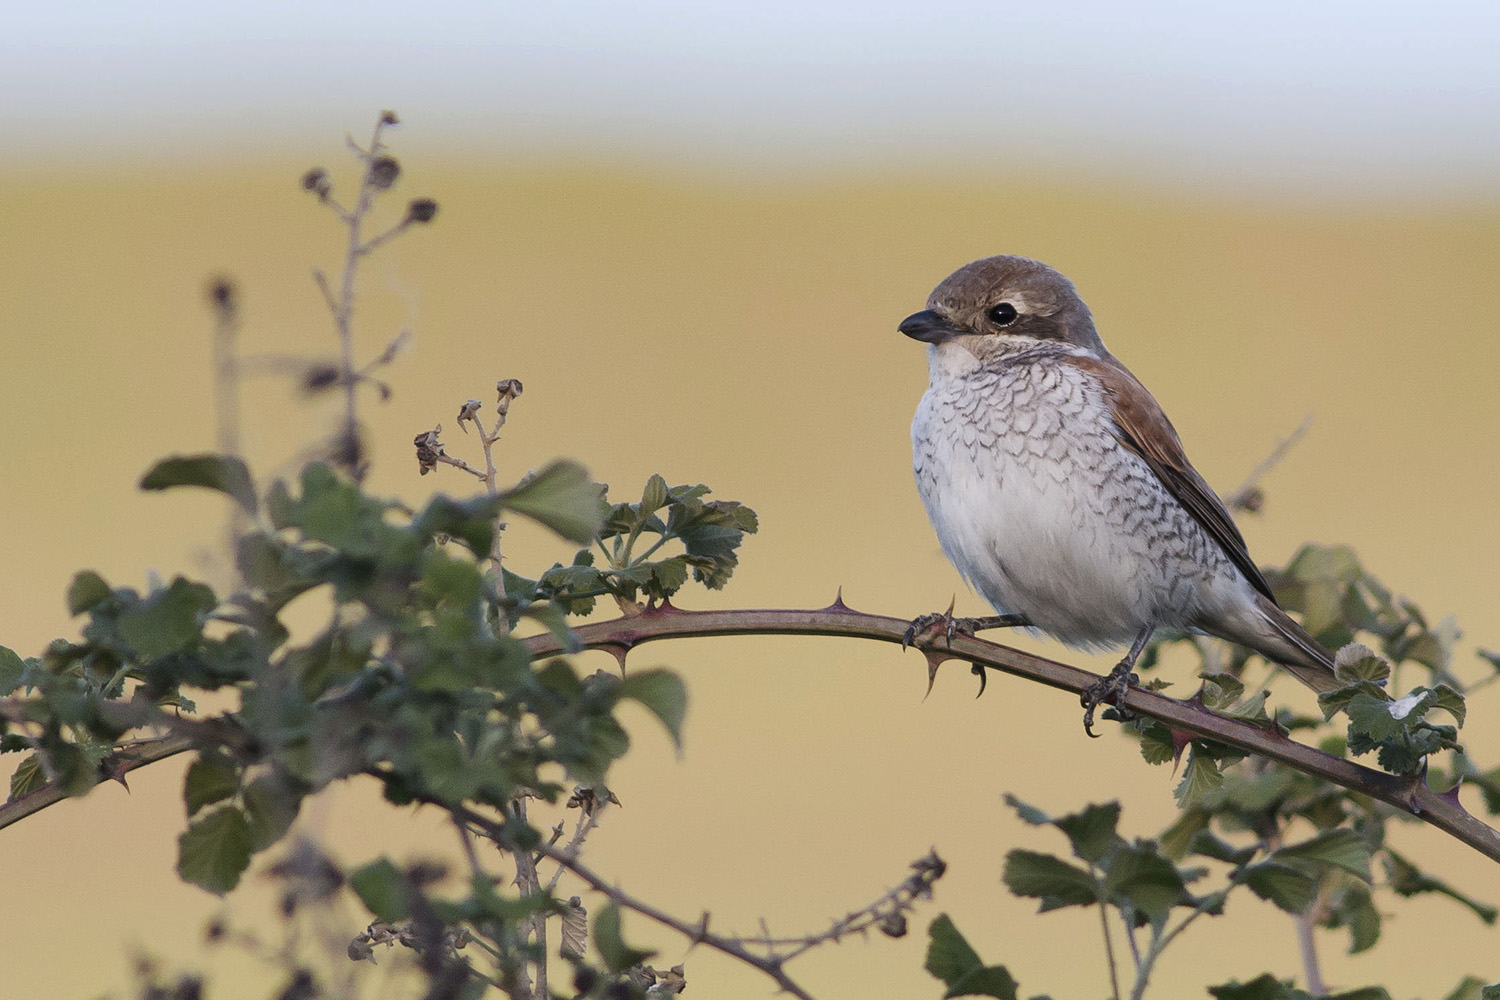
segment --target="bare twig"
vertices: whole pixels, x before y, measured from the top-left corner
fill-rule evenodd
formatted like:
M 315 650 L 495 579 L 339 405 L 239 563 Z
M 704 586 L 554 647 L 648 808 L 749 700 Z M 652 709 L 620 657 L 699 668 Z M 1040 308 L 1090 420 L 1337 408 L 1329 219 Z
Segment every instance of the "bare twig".
M 561 849 L 567 856 L 577 858 L 588 835 L 598 824 L 599 818 L 612 801 L 617 801 L 611 792 L 599 797 L 596 790 L 590 789 L 590 796 L 586 801 L 576 790 L 573 798 L 579 800 L 580 815 L 575 825 L 575 829 L 567 844 Z M 558 864 L 546 887 L 546 891 L 549 895 L 554 892 L 565 870 L 564 865 Z M 558 838 L 554 837 L 548 846 L 555 844 Z M 558 829 L 559 834 L 562 828 L 560 822 Z
M 761 919 L 762 936 L 735 938 L 742 943 L 766 948 L 771 956 L 787 962 L 824 943 L 836 942 L 855 934 L 866 934 L 872 927 L 898 937 L 905 932 L 904 914 L 919 900 L 930 898 L 933 884 L 946 872 L 946 864 L 933 850 L 911 865 L 913 872 L 895 887 L 864 907 L 835 920 L 825 930 L 795 937 L 773 937 Z
M 1254 513 L 1259 511 L 1264 502 L 1264 495 L 1259 486 L 1259 481 L 1272 469 L 1281 462 L 1290 450 L 1307 432 L 1312 422 L 1312 415 L 1308 414 L 1294 431 L 1275 446 L 1268 455 L 1255 466 L 1240 487 L 1224 499 L 1230 510 Z
M 215 414 L 217 445 L 220 455 L 239 456 L 241 451 L 240 422 L 240 361 L 237 351 L 237 337 L 240 327 L 240 313 L 237 288 L 228 277 L 218 277 L 210 282 L 209 295 L 214 314 L 215 325 L 213 342 Z M 247 515 L 238 503 L 230 503 L 225 526 L 224 554 L 228 567 L 227 574 L 232 588 L 239 584 L 235 556 L 237 540 L 247 527 Z
M 774 980 L 782 990 L 802 1000 L 814 999 L 785 973 L 782 958 L 756 955 L 739 942 L 707 931 L 707 916 L 696 925 L 689 924 L 625 892 L 561 849 L 551 845 L 539 845 L 535 849 L 538 853 L 554 861 L 619 906 L 647 917 L 677 932 L 696 944 L 700 943 L 737 959 L 761 971 Z M 502 834 L 500 825 L 479 813 L 460 805 L 447 807 L 464 821 L 479 827 L 498 840 Z

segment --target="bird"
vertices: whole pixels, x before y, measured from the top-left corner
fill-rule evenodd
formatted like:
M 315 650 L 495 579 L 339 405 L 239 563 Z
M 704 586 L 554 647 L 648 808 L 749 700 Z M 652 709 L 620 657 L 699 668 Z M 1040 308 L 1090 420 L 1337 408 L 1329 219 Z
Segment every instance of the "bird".
M 922 309 L 901 321 L 898 332 L 928 345 L 929 385 L 916 410 L 911 429 L 916 486 L 945 554 L 968 583 L 998 612 L 990 617 L 955 620 L 949 612 L 919 616 L 907 632 L 908 641 L 945 622 L 948 636 L 999 627 L 1029 627 L 1080 649 L 1129 648 L 1108 676 L 1081 694 L 1089 736 L 1095 707 L 1109 701 L 1123 719 L 1125 693 L 1138 682 L 1135 663 L 1157 629 L 1193 631 L 1230 640 L 1270 659 L 1318 692 L 1338 688 L 1333 655 L 1280 607 L 1224 503 L 1188 461 L 1177 432 L 1152 394 L 1104 345 L 1088 307 L 1069 278 L 1044 263 L 1021 256 L 997 255 L 970 262 L 939 282 Z

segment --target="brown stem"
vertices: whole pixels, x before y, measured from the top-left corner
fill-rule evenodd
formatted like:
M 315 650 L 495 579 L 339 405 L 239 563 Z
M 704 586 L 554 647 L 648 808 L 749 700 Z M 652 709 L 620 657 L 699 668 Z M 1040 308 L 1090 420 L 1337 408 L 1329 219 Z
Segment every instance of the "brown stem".
M 802 1000 L 814 999 L 784 972 L 782 959 L 756 955 L 737 942 L 708 931 L 706 918 L 696 925 L 691 925 L 625 892 L 570 855 L 567 851 L 548 844 L 539 844 L 534 849 L 536 853 L 552 860 L 621 907 L 634 911 L 675 931 L 695 943 L 700 943 L 737 959 L 761 971 L 773 979 L 782 990 Z M 500 825 L 479 813 L 462 806 L 448 806 L 450 810 L 464 821 L 478 827 L 498 840 L 504 835 Z
M 186 736 L 174 735 L 139 742 L 120 747 L 107 756 L 101 766 L 101 773 L 121 781 L 126 773 L 190 749 L 194 741 Z M 58 786 L 50 784 L 0 806 L 0 830 L 69 796 Z
M 1178 732 L 1236 747 L 1406 810 L 1496 861 L 1500 861 L 1500 833 L 1461 807 L 1455 790 L 1440 795 L 1415 778 L 1376 770 L 1296 742 L 1279 733 L 1242 720 L 1214 714 L 1195 702 L 1175 699 L 1133 687 L 1123 700 L 1130 711 L 1159 721 Z M 579 626 L 573 631 L 582 647 L 607 650 L 622 658 L 633 646 L 660 639 L 736 635 L 819 635 L 861 638 L 901 643 L 911 621 L 856 612 L 837 602 L 822 610 L 763 610 L 685 611 L 666 604 L 636 615 Z M 1099 680 L 1097 674 L 975 637 L 956 634 L 949 647 L 927 651 L 930 672 L 947 659 L 962 660 L 1081 695 Z M 559 655 L 565 650 L 549 632 L 526 639 L 533 656 Z
M 1125 706 L 1134 713 L 1160 721 L 1177 732 L 1237 747 L 1408 811 L 1500 863 L 1500 833 L 1461 807 L 1455 789 L 1440 795 L 1415 778 L 1389 774 L 1325 753 L 1248 722 L 1215 714 L 1191 701 L 1180 701 L 1133 687 L 1125 696 Z M 634 615 L 578 626 L 573 633 L 582 648 L 607 650 L 622 658 L 632 647 L 655 640 L 723 635 L 814 635 L 861 638 L 901 644 L 910 620 L 855 612 L 838 601 L 826 608 L 814 610 L 748 609 L 692 612 L 665 604 Z M 977 638 L 956 634 L 948 648 L 928 651 L 929 671 L 947 659 L 958 659 L 1078 694 L 1099 682 L 1098 674 Z M 541 633 L 524 639 L 533 657 L 557 656 L 567 651 L 551 633 Z M 14 821 L 7 813 L 18 803 L 0 806 L 0 828 Z M 65 797 L 58 793 L 37 809 Z M 31 795 L 40 797 L 49 791 L 41 789 Z M 186 748 L 180 745 L 164 757 Z

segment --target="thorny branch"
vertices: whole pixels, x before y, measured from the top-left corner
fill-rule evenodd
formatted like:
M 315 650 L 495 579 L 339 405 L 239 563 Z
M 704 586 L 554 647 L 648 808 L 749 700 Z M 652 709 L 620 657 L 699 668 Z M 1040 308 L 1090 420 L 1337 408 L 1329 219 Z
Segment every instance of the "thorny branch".
M 1461 807 L 1457 787 L 1439 794 L 1418 778 L 1389 774 L 1307 746 L 1245 720 L 1215 714 L 1193 700 L 1179 700 L 1134 687 L 1124 696 L 1125 707 L 1136 714 L 1158 720 L 1180 734 L 1233 746 L 1411 812 L 1493 860 L 1500 861 L 1500 833 Z M 828 607 L 814 610 L 746 609 L 692 612 L 664 604 L 637 614 L 579 626 L 572 631 L 579 648 L 606 650 L 621 660 L 635 646 L 655 640 L 723 635 L 811 635 L 860 638 L 901 644 L 910 620 L 860 613 L 837 601 Z M 970 662 L 979 670 L 994 669 L 1079 695 L 1099 680 L 1099 676 L 1083 669 L 960 633 L 945 649 L 924 649 L 930 677 L 942 662 L 952 659 Z M 0 807 L 0 829 L 19 818 L 13 811 L 24 806 L 29 814 L 66 796 L 50 785 Z M 533 657 L 541 658 L 570 652 L 549 632 L 524 639 Z M 0 713 L 25 712 L 26 700 L 0 700 Z M 186 742 L 152 760 L 187 749 Z M 146 743 L 137 745 L 136 753 L 146 753 Z
M 741 937 L 734 939 L 744 944 L 766 948 L 770 956 L 786 962 L 821 944 L 840 941 L 844 938 L 856 934 L 865 935 L 873 927 L 892 937 L 902 937 L 906 931 L 906 913 L 916 901 L 930 898 L 933 883 L 946 872 L 946 864 L 933 850 L 912 864 L 913 873 L 892 889 L 867 906 L 834 920 L 826 930 L 802 936 L 778 938 L 765 934 L 760 937 Z
M 587 837 L 598 824 L 600 816 L 610 804 L 619 804 L 619 799 L 606 789 L 597 789 L 585 786 L 578 786 L 568 801 L 566 805 L 579 808 L 580 812 L 573 834 L 561 851 L 567 856 L 577 858 Z M 559 863 L 546 887 L 547 894 L 554 892 L 565 870 L 564 866 Z M 562 825 L 560 821 L 548 846 L 554 845 L 560 836 Z

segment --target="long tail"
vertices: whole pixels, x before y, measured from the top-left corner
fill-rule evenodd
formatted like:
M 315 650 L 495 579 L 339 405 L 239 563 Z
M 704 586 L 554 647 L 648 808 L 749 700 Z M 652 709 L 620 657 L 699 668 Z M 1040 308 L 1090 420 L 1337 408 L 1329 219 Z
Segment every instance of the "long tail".
M 1343 685 L 1334 675 L 1334 656 L 1269 598 L 1257 593 L 1257 604 L 1252 613 L 1216 624 L 1224 627 L 1207 630 L 1248 647 L 1285 667 L 1287 671 L 1315 691 L 1325 692 Z

